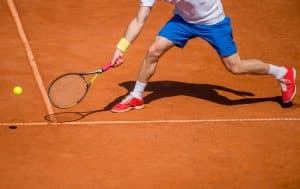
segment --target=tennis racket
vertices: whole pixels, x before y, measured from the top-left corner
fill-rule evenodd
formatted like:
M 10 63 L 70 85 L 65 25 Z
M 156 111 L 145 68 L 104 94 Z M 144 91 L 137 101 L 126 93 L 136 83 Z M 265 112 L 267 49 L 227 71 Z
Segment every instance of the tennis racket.
M 55 79 L 50 85 L 48 89 L 48 95 L 49 99 L 53 106 L 60 109 L 65 109 L 70 108 L 80 103 L 86 96 L 91 86 L 100 74 L 108 70 L 113 67 L 110 63 L 97 70 L 91 72 L 77 73 L 67 73 L 60 76 Z M 116 61 L 117 63 L 118 59 L 120 59 L 123 57 L 119 57 Z

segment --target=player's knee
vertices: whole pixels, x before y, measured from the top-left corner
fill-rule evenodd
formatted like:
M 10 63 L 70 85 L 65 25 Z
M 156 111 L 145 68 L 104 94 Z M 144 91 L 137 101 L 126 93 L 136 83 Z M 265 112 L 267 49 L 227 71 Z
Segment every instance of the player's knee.
M 225 62 L 225 65 L 230 72 L 234 74 L 242 74 L 244 71 L 242 63 L 239 61 L 240 62 L 232 61 L 227 61 L 229 62 Z
M 238 75 L 243 73 L 243 72 L 240 66 L 239 65 L 235 65 L 230 68 L 231 73 Z
M 162 54 L 162 50 L 160 48 L 157 44 L 153 44 L 148 50 L 148 54 L 147 52 L 149 59 L 150 57 L 153 61 L 157 61 Z

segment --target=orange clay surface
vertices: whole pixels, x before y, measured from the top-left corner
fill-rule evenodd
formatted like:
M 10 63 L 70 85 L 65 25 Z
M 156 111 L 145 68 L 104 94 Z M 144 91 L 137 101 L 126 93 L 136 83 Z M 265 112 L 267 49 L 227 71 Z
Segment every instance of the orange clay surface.
M 233 75 L 226 71 L 213 49 L 201 39 L 191 40 L 184 49 L 173 48 L 162 57 L 155 75 L 149 84 L 145 96 L 146 107 L 142 110 L 119 114 L 112 113 L 108 110 L 133 88 L 140 62 L 161 27 L 172 15 L 173 6 L 162 1 L 157 2 L 140 36 L 129 49 L 125 56 L 126 62 L 120 67 L 109 71 L 98 78 L 87 97 L 82 103 L 68 111 L 99 111 L 88 116 L 73 125 L 62 124 L 58 125 L 46 124 L 44 118 L 47 113 L 42 97 L 31 70 L 25 50 L 6 2 L 0 0 L 0 61 L 1 77 L 0 92 L 0 188 L 7 189 L 57 189 L 78 188 L 125 189 L 169 189 L 196 189 L 200 188 L 211 189 L 233 188 L 244 189 L 273 189 L 300 188 L 300 121 L 299 96 L 295 97 L 294 106 L 287 108 L 281 107 L 278 83 L 270 76 Z M 102 66 L 110 60 L 116 44 L 122 35 L 128 23 L 136 13 L 139 5 L 139 0 L 108 0 L 64 1 L 16 0 L 15 3 L 46 88 L 57 75 L 73 71 L 90 71 Z M 242 58 L 258 58 L 277 65 L 293 65 L 299 72 L 300 52 L 300 5 L 298 0 L 277 0 L 245 1 L 223 0 L 225 11 L 232 19 L 235 40 Z M 20 96 L 14 96 L 11 91 L 16 84 L 23 87 L 24 93 Z M 186 120 L 182 123 L 153 123 L 158 120 Z M 143 124 L 135 123 L 131 121 L 151 121 Z M 16 129 L 10 129 L 11 123 L 16 123 Z M 122 121 L 112 124 L 108 121 Z M 188 120 L 198 120 L 190 124 Z M 55 113 L 63 111 L 55 109 Z M 283 118 L 294 119 L 288 121 Z M 300 83 L 299 76 L 296 82 Z

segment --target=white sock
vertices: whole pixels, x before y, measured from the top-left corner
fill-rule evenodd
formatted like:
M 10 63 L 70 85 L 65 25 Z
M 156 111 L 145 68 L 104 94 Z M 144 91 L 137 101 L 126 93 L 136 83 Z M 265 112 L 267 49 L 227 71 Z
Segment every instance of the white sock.
M 143 93 L 147 84 L 145 83 L 141 83 L 143 82 L 136 81 L 136 83 L 134 89 L 130 94 L 135 97 L 141 99 L 143 98 Z
M 279 79 L 283 78 L 283 76 L 287 73 L 287 69 L 286 68 L 281 66 L 281 67 L 270 64 L 269 65 L 269 69 L 268 74 L 272 75 L 273 76 L 277 79 Z

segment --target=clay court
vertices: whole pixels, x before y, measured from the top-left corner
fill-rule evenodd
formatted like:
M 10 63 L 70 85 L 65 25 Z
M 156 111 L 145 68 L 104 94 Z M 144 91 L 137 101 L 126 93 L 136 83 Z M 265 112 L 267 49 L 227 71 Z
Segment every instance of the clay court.
M 63 123 L 49 123 L 44 118 L 47 114 L 65 111 L 52 107 L 43 96 L 43 92 L 57 76 L 69 72 L 80 72 L 94 70 L 106 64 L 110 59 L 117 43 L 122 36 L 126 26 L 135 14 L 139 6 L 139 1 L 131 0 L 117 0 L 113 2 L 108 0 L 62 1 L 15 0 L 13 9 L 11 0 L 0 0 L 0 56 L 1 60 L 0 109 L 0 188 L 7 189 L 61 188 L 142 189 L 150 188 L 165 189 L 169 188 L 192 189 L 233 189 L 295 189 L 300 187 L 300 99 L 297 93 L 292 106 L 283 106 L 280 100 L 280 90 L 277 82 L 271 76 L 233 75 L 226 70 L 214 50 L 207 43 L 200 39 L 191 40 L 184 49 L 173 48 L 160 60 L 156 74 L 148 85 L 145 95 L 145 108 L 124 113 L 111 113 L 110 108 L 119 101 L 133 88 L 141 60 L 160 29 L 172 15 L 173 6 L 162 1 L 157 1 L 141 34 L 125 55 L 125 62 L 122 66 L 110 70 L 99 77 L 82 103 L 66 111 L 79 112 L 92 112 L 81 120 Z M 293 65 L 300 73 L 300 0 L 279 0 L 243 1 L 223 0 L 225 12 L 231 18 L 235 38 L 241 58 L 258 58 L 277 65 Z M 17 85 L 21 85 L 24 91 L 20 96 L 13 95 L 11 89 Z M 30 49 L 26 46 L 16 18 L 16 13 L 19 18 Z M 32 62 L 37 65 L 42 83 L 37 82 L 37 76 L 32 67 Z M 300 84 L 299 76 L 295 83 Z

